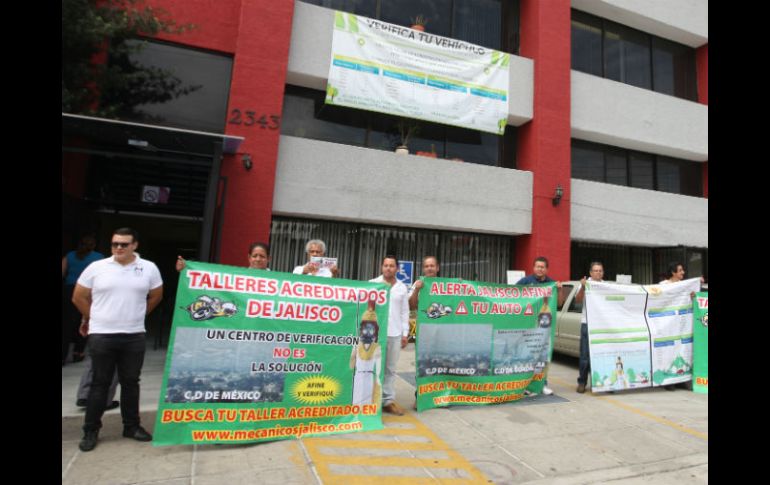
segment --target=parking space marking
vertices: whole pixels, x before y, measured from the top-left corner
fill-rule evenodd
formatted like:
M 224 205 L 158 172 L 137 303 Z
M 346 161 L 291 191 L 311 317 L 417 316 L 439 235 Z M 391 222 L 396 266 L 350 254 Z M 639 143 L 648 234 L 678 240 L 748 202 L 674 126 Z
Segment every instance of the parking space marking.
M 661 417 L 630 405 L 608 396 L 604 396 L 590 392 L 587 395 L 601 400 L 638 415 L 686 433 L 708 442 L 708 434 L 687 427 L 683 425 Z M 571 388 L 572 384 L 555 377 L 549 376 L 547 381 L 557 383 L 560 387 Z
M 365 484 L 408 485 L 427 484 L 488 484 L 489 480 L 474 466 L 442 440 L 412 414 L 401 416 L 382 415 L 385 429 L 357 434 L 366 435 L 366 439 L 356 440 L 353 434 L 346 435 L 344 440 L 333 437 L 306 438 L 302 441 L 322 483 L 327 484 L 346 484 L 350 483 Z M 392 450 L 388 453 L 367 454 L 367 449 Z M 405 437 L 420 437 L 423 441 L 404 441 Z

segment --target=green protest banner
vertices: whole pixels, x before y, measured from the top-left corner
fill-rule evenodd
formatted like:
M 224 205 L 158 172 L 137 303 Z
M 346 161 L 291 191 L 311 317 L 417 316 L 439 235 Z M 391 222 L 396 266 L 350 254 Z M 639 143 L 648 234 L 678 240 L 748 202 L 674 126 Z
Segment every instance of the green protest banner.
M 478 405 L 514 401 L 522 398 L 525 390 L 541 392 L 547 364 L 551 357 L 556 319 L 557 296 L 554 283 L 537 286 L 513 286 L 444 278 L 425 278 L 418 300 L 416 364 L 417 397 L 418 411 L 451 405 Z
M 384 284 L 283 273 L 189 261 L 180 275 L 172 327 L 153 440 L 153 445 L 236 443 L 290 439 L 299 437 L 381 429 L 381 388 L 386 350 L 388 315 L 388 286 Z
M 708 292 L 698 292 L 693 303 L 694 312 L 693 319 L 694 348 L 693 355 L 693 375 L 694 379 L 693 388 L 694 392 L 708 394 Z

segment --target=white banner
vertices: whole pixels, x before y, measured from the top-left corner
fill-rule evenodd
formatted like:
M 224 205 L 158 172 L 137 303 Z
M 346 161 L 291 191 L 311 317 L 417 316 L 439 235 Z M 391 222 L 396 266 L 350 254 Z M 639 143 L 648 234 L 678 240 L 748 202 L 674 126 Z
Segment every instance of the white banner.
M 503 135 L 508 117 L 509 54 L 485 47 L 335 10 L 335 19 L 326 103 L 351 107 L 451 125 Z
M 652 361 L 653 381 L 655 385 L 665 385 L 692 380 L 693 350 L 693 305 L 691 294 L 700 291 L 700 278 L 693 278 L 676 283 L 663 285 L 650 285 L 645 287 L 649 294 L 646 313 L 652 339 Z
M 692 307 L 691 292 L 699 290 L 699 278 L 666 285 L 626 285 L 603 282 L 588 282 L 586 294 L 586 307 L 589 338 L 592 392 L 603 392 L 666 385 L 692 380 Z

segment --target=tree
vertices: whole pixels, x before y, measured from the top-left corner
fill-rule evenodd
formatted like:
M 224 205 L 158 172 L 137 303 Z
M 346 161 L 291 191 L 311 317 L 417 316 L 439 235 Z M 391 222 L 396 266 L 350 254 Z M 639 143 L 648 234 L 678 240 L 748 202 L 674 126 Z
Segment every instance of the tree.
M 137 105 L 164 102 L 194 91 L 201 86 L 183 86 L 182 81 L 166 70 L 139 65 L 131 59 L 131 54 L 141 51 L 146 42 L 140 39 L 154 36 L 160 33 L 180 34 L 193 28 L 192 24 L 178 25 L 162 10 L 143 5 L 144 0 L 62 0 L 62 111 L 106 117 L 117 117 L 129 115 Z M 97 56 L 109 52 L 109 62 L 97 62 Z

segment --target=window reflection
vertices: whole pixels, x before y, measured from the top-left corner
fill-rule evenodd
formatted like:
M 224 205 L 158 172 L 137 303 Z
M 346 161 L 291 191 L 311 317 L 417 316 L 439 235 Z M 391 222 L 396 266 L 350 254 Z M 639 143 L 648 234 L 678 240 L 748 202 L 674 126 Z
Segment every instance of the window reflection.
M 571 23 L 571 65 L 573 69 L 590 74 L 600 76 L 635 86 L 693 101 L 697 100 L 697 82 L 695 56 L 695 50 L 685 45 L 654 36 L 620 24 L 573 9 Z
M 621 148 L 578 140 L 573 140 L 571 153 L 572 163 L 572 177 L 574 178 L 652 190 L 656 190 L 694 196 L 703 196 L 702 180 L 702 163 L 628 150 Z
M 408 27 L 412 26 L 416 17 L 420 16 L 427 20 L 425 27 L 426 32 L 465 41 L 498 50 L 505 50 L 514 54 L 518 53 L 519 7 L 519 0 L 504 0 L 505 5 L 499 0 L 301 0 L 307 3 L 377 19 L 387 22 Z M 503 37 L 507 40 L 503 46 Z
M 131 93 L 112 93 L 121 98 L 107 101 L 107 104 L 116 104 L 124 107 L 118 114 L 122 120 L 149 123 L 165 126 L 218 133 L 224 133 L 232 67 L 232 58 L 228 56 L 156 41 L 136 40 L 126 40 L 129 46 L 143 46 L 125 59 L 114 54 L 109 63 L 114 66 L 127 62 L 146 68 L 164 71 L 180 81 L 179 86 L 192 88 L 191 92 L 169 99 L 164 102 L 136 104 L 136 99 L 123 99 Z M 163 93 L 162 87 L 152 86 L 150 90 Z M 106 96 L 111 95 L 109 89 Z
M 403 118 L 397 116 L 324 104 L 324 92 L 293 86 L 286 86 L 281 131 L 287 135 L 391 151 L 401 144 L 399 124 Z M 516 127 L 508 126 L 504 137 L 484 132 L 413 119 L 403 119 L 406 126 L 416 126 L 417 130 L 408 141 L 409 152 L 413 154 L 443 158 L 457 161 L 515 168 L 515 149 Z M 506 146 L 506 163 L 500 163 L 501 144 Z

